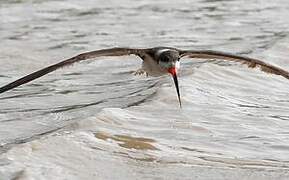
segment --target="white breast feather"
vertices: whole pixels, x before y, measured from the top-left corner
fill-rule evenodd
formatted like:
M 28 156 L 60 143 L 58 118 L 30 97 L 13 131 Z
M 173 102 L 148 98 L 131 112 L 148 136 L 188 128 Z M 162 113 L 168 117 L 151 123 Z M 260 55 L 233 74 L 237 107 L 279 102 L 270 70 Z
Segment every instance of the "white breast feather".
M 167 73 L 167 71 L 159 66 L 159 64 L 149 56 L 146 56 L 145 59 L 142 64 L 142 69 L 148 73 L 148 75 L 156 77 L 159 76 L 161 76 Z

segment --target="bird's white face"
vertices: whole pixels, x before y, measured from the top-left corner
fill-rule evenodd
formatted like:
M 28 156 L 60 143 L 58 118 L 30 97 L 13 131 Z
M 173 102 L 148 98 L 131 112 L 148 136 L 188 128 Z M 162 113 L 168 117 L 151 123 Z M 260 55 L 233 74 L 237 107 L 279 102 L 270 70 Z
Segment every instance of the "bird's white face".
M 158 61 L 159 66 L 163 69 L 166 69 L 167 71 L 172 68 L 175 68 L 176 72 L 180 67 L 180 63 L 179 58 L 180 58 L 178 54 L 171 53 L 167 53 L 167 54 L 164 53 L 160 55 Z
M 174 67 L 177 69 L 181 68 L 180 67 L 180 63 L 177 59 L 177 61 L 159 61 L 159 64 L 162 68 L 167 69 Z
M 177 72 L 180 67 L 180 62 L 179 60 L 180 58 L 178 54 L 174 54 L 170 53 L 172 54 L 167 54 L 160 56 L 158 63 L 161 68 L 166 70 L 166 71 L 172 75 L 175 85 L 179 101 L 181 107 L 181 102 L 179 88 L 177 74 Z
M 175 63 L 175 67 L 177 70 L 180 69 L 180 61 L 178 59 Z

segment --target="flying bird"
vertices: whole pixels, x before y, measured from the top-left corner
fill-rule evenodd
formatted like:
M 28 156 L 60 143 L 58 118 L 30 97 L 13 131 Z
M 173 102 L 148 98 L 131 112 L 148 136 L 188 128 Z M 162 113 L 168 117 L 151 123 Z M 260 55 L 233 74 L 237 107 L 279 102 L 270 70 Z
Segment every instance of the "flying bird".
M 144 49 L 136 48 L 115 48 L 105 49 L 87 52 L 77 55 L 73 57 L 52 65 L 45 68 L 32 73 L 6 85 L 0 88 L 0 93 L 2 93 L 17 87 L 52 72 L 56 70 L 73 64 L 77 62 L 104 56 L 121 56 L 134 55 L 142 59 L 142 67 L 136 71 L 136 74 L 145 74 L 156 77 L 161 76 L 167 74 L 171 74 L 173 78 L 180 106 L 181 108 L 181 101 L 178 80 L 177 76 L 181 58 L 184 57 L 202 59 L 216 59 L 239 62 L 243 64 L 247 64 L 251 68 L 259 67 L 262 71 L 282 76 L 289 79 L 289 72 L 278 67 L 271 65 L 260 60 L 248 57 L 226 53 L 218 51 L 204 50 L 183 50 L 175 48 L 169 47 L 157 47 L 153 48 L 148 48 Z

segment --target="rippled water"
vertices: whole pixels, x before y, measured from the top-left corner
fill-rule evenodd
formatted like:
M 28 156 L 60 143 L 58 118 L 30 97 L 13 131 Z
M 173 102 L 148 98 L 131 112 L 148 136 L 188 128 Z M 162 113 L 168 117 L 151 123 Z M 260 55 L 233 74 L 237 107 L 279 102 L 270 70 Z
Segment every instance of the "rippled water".
M 249 69 L 239 64 L 217 61 L 183 60 L 180 80 L 183 108 L 179 108 L 174 87 L 170 77 L 150 78 L 132 75 L 133 71 L 139 68 L 141 61 L 133 57 L 118 57 L 116 58 L 104 58 L 86 63 L 81 63 L 69 68 L 63 69 L 0 96 L 0 179 L 173 179 L 289 179 L 289 82 L 284 78 Z M 237 53 L 259 58 L 283 68 L 289 70 L 289 40 L 288 36 L 289 22 L 289 4 L 287 0 L 271 0 L 235 1 L 215 0 L 158 1 L 146 0 L 133 1 L 125 0 L 114 1 L 40 0 L 0 0 L 0 84 L 4 85 L 26 74 L 84 51 L 117 46 L 139 47 L 170 46 L 187 49 L 211 49 Z

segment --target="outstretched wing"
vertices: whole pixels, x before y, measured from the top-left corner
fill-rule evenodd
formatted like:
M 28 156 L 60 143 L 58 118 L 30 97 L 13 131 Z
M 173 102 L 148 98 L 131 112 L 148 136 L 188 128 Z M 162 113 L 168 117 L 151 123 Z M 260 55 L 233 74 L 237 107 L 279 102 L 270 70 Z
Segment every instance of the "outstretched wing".
M 190 58 L 212 59 L 219 59 L 231 61 L 239 62 L 243 64 L 247 64 L 249 68 L 253 68 L 258 67 L 263 71 L 265 72 L 283 76 L 284 77 L 288 79 L 289 79 L 289 72 L 278 67 L 271 65 L 260 60 L 247 57 L 233 54 L 215 51 L 209 51 L 211 50 L 206 51 L 180 51 L 181 58 L 186 56 Z
M 94 58 L 104 56 L 119 56 L 130 55 L 132 54 L 140 56 L 146 52 L 146 49 L 140 49 L 120 48 L 110 48 L 112 49 L 107 49 L 99 50 L 83 53 L 68 59 L 62 61 L 58 63 L 45 68 L 37 71 L 19 79 L 0 88 L 0 93 L 7 91 L 38 78 L 56 70 L 73 64 L 77 62 L 78 62 Z

